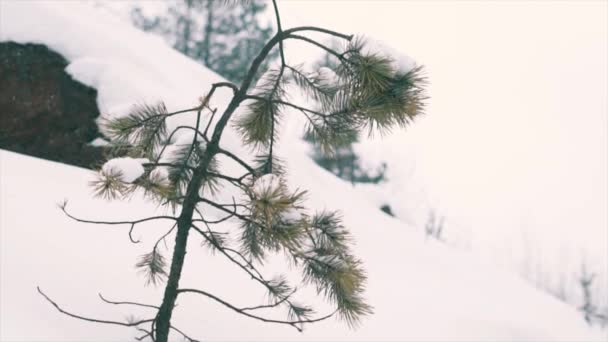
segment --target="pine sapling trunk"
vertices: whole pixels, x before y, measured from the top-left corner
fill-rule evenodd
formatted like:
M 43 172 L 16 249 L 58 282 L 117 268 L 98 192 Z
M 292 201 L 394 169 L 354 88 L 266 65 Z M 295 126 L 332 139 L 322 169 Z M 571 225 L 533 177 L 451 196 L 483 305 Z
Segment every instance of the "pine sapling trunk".
M 177 295 L 177 291 L 186 253 L 187 242 L 190 226 L 190 221 L 187 217 L 183 217 L 183 211 L 179 221 L 171 267 L 165 290 L 163 301 L 159 309 L 156 321 L 156 342 L 167 342 L 170 328 L 170 322 Z
M 281 35 L 276 35 L 266 45 L 252 63 L 251 71 L 228 105 L 224 113 L 217 123 L 210 142 L 208 143 L 206 151 L 189 184 L 178 221 L 178 229 L 172 262 L 163 300 L 156 319 L 156 342 L 167 342 L 171 326 L 170 322 L 173 310 L 178 293 L 178 287 L 186 251 L 188 234 L 191 226 L 194 210 L 199 198 L 199 191 L 202 181 L 213 158 L 219 152 L 219 142 L 223 132 L 231 116 L 244 98 L 256 72 L 272 48 L 282 39 Z
M 188 186 L 181 213 L 178 219 L 178 223 L 175 243 L 172 261 L 163 300 L 158 312 L 156 320 L 156 342 L 167 342 L 171 325 L 171 319 L 178 293 L 179 282 L 185 258 L 189 231 L 191 227 L 194 210 L 199 198 L 199 190 L 206 171 L 216 151 L 216 144 L 211 144 L 208 148 L 202 161 L 193 176 L 191 181 Z
M 155 316 L 137 320 L 118 321 L 90 318 L 65 311 L 38 287 L 38 292 L 61 313 L 86 321 L 133 328 L 146 334 L 136 339 L 150 338 L 153 342 L 168 342 L 171 329 L 189 341 L 195 341 L 171 323 L 172 314 L 180 294 L 187 293 L 202 295 L 244 316 L 264 322 L 290 326 L 301 332 L 303 325 L 322 321 L 336 315 L 354 328 L 363 316 L 373 314 L 373 308 L 365 302 L 363 295 L 367 277 L 359 259 L 351 251 L 350 235 L 337 212 L 323 211 L 308 215 L 303 204 L 305 191 L 290 191 L 284 173 L 278 165 L 273 169 L 275 135 L 280 127 L 275 125 L 284 107 L 299 110 L 308 120 L 307 135 L 317 139 L 326 151 L 334 151 L 342 146 L 344 139 L 369 127 L 382 131 L 396 125 L 404 126 L 422 112 L 425 97 L 422 86 L 425 79 L 420 74 L 421 66 L 407 71 L 396 70 L 390 57 L 364 52 L 364 41 L 330 30 L 309 26 L 282 29 L 276 0 L 273 0 L 278 30 L 254 59 L 240 86 L 227 82 L 214 83 L 199 105 L 192 108 L 169 113 L 164 104 L 138 106 L 128 115 L 108 120 L 106 127 L 116 146 L 133 145 L 128 157 L 108 161 L 99 171 L 99 177 L 93 184 L 97 196 L 109 199 L 125 197 L 142 188 L 161 204 L 182 204 L 179 216 L 154 216 L 132 221 L 95 221 L 80 219 L 69 214 L 64 203 L 59 205 L 67 216 L 79 222 L 109 225 L 130 225 L 129 239 L 136 244 L 131 234 L 136 224 L 159 219 L 172 221 L 171 228 L 157 240 L 151 253 L 143 254 L 136 267 L 146 272 L 150 284 L 167 279 L 161 306 L 132 302 L 118 302 L 100 298 L 108 304 L 130 304 L 159 309 Z M 180 287 L 180 280 L 186 256 L 190 229 L 213 248 L 262 286 L 269 293 L 270 304 L 241 308 L 202 290 Z M 271 279 L 264 277 L 251 260 L 262 265 L 266 252 L 284 251 L 302 271 L 301 283 L 312 286 L 336 307 L 332 313 L 317 317 L 312 307 L 295 303 L 291 298 L 298 288 L 290 285 L 285 274 Z M 283 49 L 283 40 L 302 40 L 333 55 L 341 62 L 331 77 L 321 77 L 320 71 L 313 74 L 287 64 Z M 250 163 L 220 146 L 221 137 L 237 108 L 244 103 L 245 111 L 234 120 L 236 132 L 240 134 L 244 145 L 262 152 Z M 236 187 L 244 198 L 231 204 L 217 203 L 202 190 L 224 181 Z M 218 240 L 208 224 L 220 224 L 228 220 L 240 221 L 241 252 L 230 237 Z M 298 33 L 307 31 L 327 34 L 348 41 L 345 51 L 341 53 Z M 214 120 L 217 108 L 211 108 L 209 101 L 219 86 L 233 90 L 232 99 L 218 120 Z M 213 160 L 218 153 L 239 164 L 248 172 L 238 178 L 223 174 Z M 166 119 L 174 115 L 197 112 L 196 126 L 178 126 L 168 135 Z M 286 101 L 290 83 L 307 93 L 315 109 L 306 108 Z M 156 252 L 157 245 L 177 229 L 168 277 L 164 257 Z M 277 45 L 281 59 L 281 68 L 266 70 L 254 87 L 250 88 L 262 64 Z M 273 319 L 252 310 L 279 307 L 288 308 L 287 319 Z M 356 157 L 351 155 L 340 159 L 336 165 L 342 174 L 353 176 Z M 190 146 L 171 138 L 179 129 L 192 129 L 194 133 Z M 196 206 L 200 203 L 228 215 L 213 221 L 205 220 L 206 210 Z M 172 162 L 160 162 L 168 145 L 183 146 L 172 152 Z M 200 131 L 202 114 L 210 114 L 204 130 Z M 122 170 L 136 170 L 138 176 L 125 178 Z M 204 222 L 208 233 L 196 226 L 196 222 Z M 186 0 L 189 10 L 196 1 Z M 150 331 L 140 327 L 151 323 Z M 209 14 L 213 5 L 208 0 Z M 207 135 L 212 126 L 211 138 Z

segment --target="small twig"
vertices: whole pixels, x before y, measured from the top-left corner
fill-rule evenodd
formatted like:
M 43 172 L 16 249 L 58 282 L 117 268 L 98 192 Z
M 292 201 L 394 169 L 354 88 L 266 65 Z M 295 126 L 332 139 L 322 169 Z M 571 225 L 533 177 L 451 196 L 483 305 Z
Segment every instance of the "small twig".
M 179 130 L 184 129 L 188 129 L 193 130 L 195 131 L 195 135 L 201 135 L 204 141 L 204 135 L 199 131 L 193 127 L 189 126 L 185 126 L 181 125 L 183 126 L 177 126 L 171 133 L 166 140 L 166 141 L 159 153 L 155 161 L 157 163 L 159 162 L 166 149 L 172 143 L 170 143 L 173 138 L 173 137 Z
M 151 167 L 151 168 L 159 166 L 174 167 L 184 167 L 181 165 L 170 163 L 142 163 L 141 165 L 144 167 Z M 185 166 L 185 168 L 192 171 L 196 169 L 195 168 L 187 166 Z
M 176 228 L 177 224 L 177 221 L 171 228 L 170 230 L 169 230 L 163 235 L 158 239 L 154 246 L 154 250 L 156 250 L 157 247 L 160 242 L 165 240 L 166 237 Z M 166 244 L 165 245 L 166 247 Z
M 276 307 L 288 300 L 297 290 L 297 288 L 294 288 L 290 294 L 284 297 L 280 300 L 272 304 L 254 306 L 250 307 L 240 308 L 241 311 L 250 311 L 262 309 L 271 308 Z
M 211 111 L 211 115 L 207 124 L 203 132 L 203 136 L 206 142 L 208 142 L 209 141 L 208 136 L 208 131 L 214 118 L 217 111 L 217 108 L 215 108 L 215 109 Z
M 337 310 L 325 316 L 315 319 L 295 320 L 291 321 L 279 320 L 270 319 L 255 315 L 249 313 L 238 308 L 214 295 L 204 291 L 196 289 L 178 289 L 177 292 L 178 294 L 185 293 L 196 293 L 207 297 L 241 314 L 254 319 L 269 323 L 273 323 L 289 325 L 301 332 L 302 328 L 298 326 L 298 324 L 318 322 L 329 318 L 333 316 L 337 311 Z
M 207 203 L 208 204 L 216 208 L 229 214 L 232 214 L 238 218 L 249 223 L 261 226 L 260 224 L 254 221 L 253 221 L 246 217 L 240 214 L 233 210 L 233 211 L 230 210 L 225 208 L 225 206 L 223 206 L 205 198 L 198 198 L 199 202 Z
M 146 304 L 139 303 L 135 302 L 123 301 L 118 302 L 109 300 L 103 297 L 101 293 L 99 293 L 98 296 L 99 296 L 101 300 L 109 304 L 120 305 L 133 305 L 138 306 L 151 308 L 158 309 L 160 308 L 157 306 Z
M 293 34 L 289 34 L 286 38 L 291 39 L 301 40 L 318 47 L 324 50 L 330 54 L 334 56 L 344 63 L 348 63 L 348 60 L 341 54 L 330 48 L 307 37 L 302 36 Z
M 192 338 L 187 335 L 179 329 L 172 325 L 170 325 L 170 329 L 172 329 L 179 333 L 180 334 L 187 340 L 190 342 L 199 342 L 201 341 Z
M 349 41 L 355 36 L 351 35 L 347 35 L 334 31 L 322 28 L 310 26 L 304 26 L 300 27 L 295 27 L 284 31 L 285 34 L 290 34 L 294 32 L 305 31 L 314 31 L 324 33 Z
M 71 313 L 61 308 L 57 303 L 52 300 L 37 286 L 37 291 L 50 303 L 60 312 L 71 317 L 79 319 L 86 321 L 105 324 L 117 325 L 129 327 L 135 327 L 141 324 L 153 321 L 152 319 L 148 319 L 131 322 L 124 322 L 105 320 L 90 318 Z
M 215 240 L 211 237 L 210 237 L 194 224 L 193 223 L 192 228 L 204 237 L 208 241 L 214 245 L 220 252 L 232 262 L 238 266 L 246 272 L 253 279 L 257 281 L 261 284 L 268 289 L 269 287 L 266 281 L 261 274 L 243 255 L 236 251 L 225 247 L 219 246 Z M 241 257 L 247 263 L 247 267 L 236 260 L 231 256 L 226 251 L 231 251 L 235 253 Z M 253 274 L 254 271 L 257 274 Z
M 136 329 L 141 332 L 144 332 L 145 334 L 141 336 L 137 337 L 135 337 L 136 340 L 141 341 L 145 339 L 146 337 L 150 337 L 154 342 L 154 339 L 151 331 L 148 331 L 142 328 L 137 327 Z
M 130 221 L 96 221 L 77 218 L 69 213 L 66 208 L 67 206 L 67 202 L 63 202 L 63 203 L 59 205 L 60 209 L 64 212 L 64 214 L 73 220 L 83 223 L 95 224 L 112 225 L 131 225 L 128 233 L 130 241 L 134 243 L 139 243 L 140 241 L 133 238 L 132 234 L 136 224 L 154 220 L 163 219 L 178 220 L 174 217 L 170 216 L 158 216 L 150 217 L 142 219 Z
M 256 174 L 255 169 L 242 160 L 232 153 L 224 149 L 218 147 L 218 153 L 225 155 L 238 163 L 249 172 L 252 174 Z
M 280 100 L 270 100 L 266 98 L 254 95 L 249 95 L 249 94 L 245 97 L 248 99 L 252 99 L 261 101 L 265 101 L 279 104 L 294 108 L 299 110 L 308 112 L 312 114 L 320 116 L 325 117 L 329 116 L 331 114 L 326 114 L 307 108 L 288 102 Z

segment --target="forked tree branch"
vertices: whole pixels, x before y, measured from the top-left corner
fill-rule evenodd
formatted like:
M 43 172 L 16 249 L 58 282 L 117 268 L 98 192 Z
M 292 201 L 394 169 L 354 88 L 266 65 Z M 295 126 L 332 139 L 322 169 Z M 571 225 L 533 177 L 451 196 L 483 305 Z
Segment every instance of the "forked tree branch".
M 132 322 L 125 322 L 106 320 L 91 318 L 75 314 L 67 311 L 61 308 L 57 303 L 52 300 L 37 286 L 37 290 L 41 296 L 42 296 L 60 312 L 71 317 L 91 322 L 129 327 L 135 327 L 141 324 L 151 322 L 155 319 L 148 319 L 140 320 Z
M 303 26 L 301 27 L 295 27 L 290 29 L 284 30 L 285 35 L 286 34 L 291 34 L 295 32 L 306 31 L 318 32 L 330 35 L 349 41 L 355 36 L 351 35 L 347 35 L 334 31 L 323 28 L 316 27 L 312 26 Z
M 177 218 L 170 216 L 157 216 L 149 217 L 137 220 L 127 221 L 101 221 L 82 219 L 74 216 L 70 214 L 67 210 L 67 200 L 58 205 L 61 210 L 63 211 L 66 216 L 75 221 L 83 223 L 103 225 L 130 225 L 129 233 L 128 233 L 130 241 L 133 243 L 139 243 L 140 241 L 133 238 L 132 234 L 136 224 L 154 220 L 167 219 L 176 221 Z
M 322 44 L 317 42 L 314 40 L 304 36 L 292 34 L 286 36 L 287 39 L 294 39 L 303 41 L 307 42 L 324 50 L 330 54 L 334 56 L 344 63 L 348 62 L 346 58 L 341 54 L 330 48 Z
M 255 95 L 252 95 L 248 94 L 246 99 L 252 99 L 262 101 L 266 101 L 283 105 L 302 111 L 305 111 L 318 116 L 325 117 L 329 116 L 329 114 L 325 114 L 314 110 L 297 105 L 290 102 L 285 101 L 281 100 L 270 100 L 266 98 Z M 290 68 L 289 66 L 286 67 Z

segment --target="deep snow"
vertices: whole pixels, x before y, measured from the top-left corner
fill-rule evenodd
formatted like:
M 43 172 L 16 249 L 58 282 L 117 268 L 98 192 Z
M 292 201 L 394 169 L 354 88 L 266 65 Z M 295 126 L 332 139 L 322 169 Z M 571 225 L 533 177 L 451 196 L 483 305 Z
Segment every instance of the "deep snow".
M 364 262 L 369 278 L 366 296 L 376 312 L 356 330 L 349 330 L 346 325 L 332 320 L 309 326 L 302 335 L 290 328 L 270 325 L 248 319 L 202 298 L 181 297 L 174 316 L 175 324 L 193 336 L 208 340 L 293 340 L 530 341 L 587 341 L 602 338 L 588 329 L 578 311 L 534 289 L 518 278 L 462 253 L 433 242 L 425 243 L 424 237 L 410 227 L 385 215 L 371 204 L 365 193 L 337 179 L 314 164 L 307 156 L 307 145 L 299 139 L 299 121 L 288 119 L 278 152 L 287 161 L 288 185 L 309 190 L 308 207 L 312 209 L 342 209 L 345 223 L 357 240 L 356 253 Z M 103 220 L 145 217 L 160 210 L 138 198 L 123 203 L 109 203 L 92 198 L 87 182 L 93 177 L 90 171 L 0 151 L 0 239 L 1 243 L 0 312 L 0 340 L 124 340 L 134 336 L 134 329 L 97 325 L 72 319 L 59 313 L 35 292 L 39 284 L 50 297 L 69 310 L 92 317 L 115 319 L 134 313 L 140 316 L 146 312 L 103 304 L 97 297 L 98 291 L 110 299 L 160 303 L 161 289 L 143 288 L 143 279 L 131 268 L 139 255 L 149 251 L 151 243 L 169 227 L 160 222 L 136 228 L 135 235 L 145 243 L 132 246 L 126 236 L 128 227 L 92 226 L 69 221 L 54 205 L 65 197 L 69 200 L 68 209 L 76 215 Z M 163 100 L 170 111 L 190 107 L 220 77 L 170 49 L 161 39 L 142 33 L 109 15 L 77 2 L 0 2 L 0 40 L 44 43 L 70 60 L 67 71 L 76 79 L 97 89 L 99 109 L 106 115 L 123 115 L 134 103 Z M 233 267 L 207 251 L 192 237 L 182 283 L 186 287 L 203 288 L 240 305 L 258 304 L 264 297 L 264 291 Z M 225 148 L 242 153 L 238 137 L 228 130 L 222 142 Z M 212 106 L 224 106 L 231 92 L 222 90 L 213 98 Z M 324 306 L 309 290 L 299 299 L 315 303 L 322 313 Z M 264 269 L 269 276 L 286 268 L 275 261 Z M 230 172 L 237 173 L 238 166 L 226 162 L 221 164 Z M 172 125 L 191 122 L 191 116 L 174 119 Z

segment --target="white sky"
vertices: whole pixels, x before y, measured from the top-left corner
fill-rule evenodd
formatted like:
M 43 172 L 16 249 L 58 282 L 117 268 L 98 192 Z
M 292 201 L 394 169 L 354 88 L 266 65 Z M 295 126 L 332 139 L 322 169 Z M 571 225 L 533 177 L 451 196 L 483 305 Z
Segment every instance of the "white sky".
M 279 2 L 284 27 L 307 25 L 321 26 L 346 33 L 363 33 L 381 40 L 413 57 L 426 68 L 430 83 L 427 115 L 405 132 L 399 132 L 367 146 L 374 158 L 388 161 L 393 172 L 407 171 L 407 167 L 397 165 L 396 160 L 414 157 L 416 174 L 424 179 L 424 186 L 433 203 L 454 223 L 472 230 L 478 244 L 493 249 L 505 239 L 513 239 L 512 243 L 521 243 L 522 230 L 531 239 L 543 238 L 557 249 L 581 245 L 591 249 L 590 253 L 608 263 L 608 55 L 608 1 L 424 1 L 286 0 Z M 288 45 L 288 58 L 299 63 L 314 60 L 312 52 Z M 149 7 L 158 6 L 159 1 L 144 1 Z
M 388 144 L 414 145 L 416 153 L 416 171 L 425 177 L 429 195 L 451 219 L 472 227 L 480 240 L 520 236 L 522 229 L 533 235 L 538 232 L 558 245 L 582 243 L 593 248 L 595 254 L 605 258 L 608 244 L 607 122 L 608 102 L 608 2 L 558 1 L 515 2 L 487 1 L 470 2 L 460 1 L 292 1 L 280 2 L 284 26 L 316 25 L 350 33 L 364 33 L 386 42 L 413 57 L 426 67 L 431 84 L 428 115 L 405 132 L 388 137 Z M 401 149 L 377 150 L 378 155 L 391 159 L 400 158 Z

